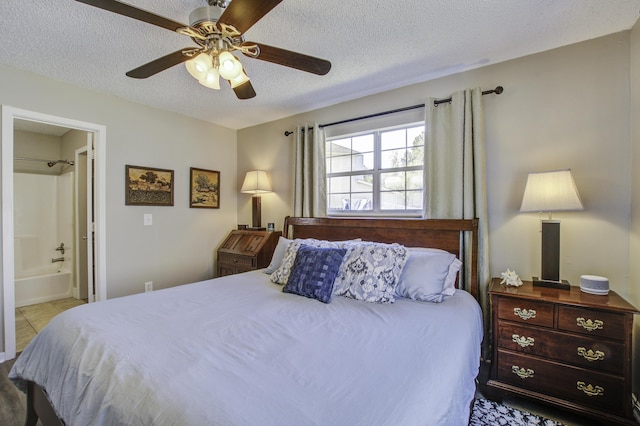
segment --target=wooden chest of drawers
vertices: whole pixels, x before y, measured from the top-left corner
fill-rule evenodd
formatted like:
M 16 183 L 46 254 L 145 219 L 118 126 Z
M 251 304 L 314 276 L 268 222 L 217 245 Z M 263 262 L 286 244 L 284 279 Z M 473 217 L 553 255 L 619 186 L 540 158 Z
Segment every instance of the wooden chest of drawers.
M 216 276 L 219 277 L 267 267 L 271 260 L 274 251 L 279 239 L 281 232 L 275 232 L 248 230 L 233 230 L 226 238 L 217 251 L 217 259 Z
M 638 311 L 613 291 L 606 296 L 590 295 L 573 286 L 568 290 L 535 287 L 529 282 L 518 288 L 501 286 L 499 278 L 493 278 L 489 291 L 492 307 L 493 353 L 492 370 L 486 389 L 494 396 L 510 393 L 531 398 L 607 422 L 618 424 L 633 424 L 631 397 L 632 316 Z

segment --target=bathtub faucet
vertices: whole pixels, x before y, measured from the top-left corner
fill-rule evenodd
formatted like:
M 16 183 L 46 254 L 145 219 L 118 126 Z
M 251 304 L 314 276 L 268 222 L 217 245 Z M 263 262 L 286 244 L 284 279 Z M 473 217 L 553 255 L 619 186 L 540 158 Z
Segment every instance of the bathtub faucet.
M 57 258 L 52 258 L 51 262 L 53 263 L 60 262 L 64 262 L 65 258 L 64 257 L 61 257 Z

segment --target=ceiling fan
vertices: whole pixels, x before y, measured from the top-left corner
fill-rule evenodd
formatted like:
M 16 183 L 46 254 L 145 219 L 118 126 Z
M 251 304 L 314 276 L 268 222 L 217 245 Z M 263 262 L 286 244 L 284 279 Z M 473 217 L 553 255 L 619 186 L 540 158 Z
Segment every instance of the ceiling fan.
M 76 0 L 76 1 L 158 26 L 190 37 L 198 46 L 179 50 L 145 64 L 126 73 L 129 77 L 142 79 L 184 62 L 190 74 L 205 86 L 214 89 L 219 89 L 219 77 L 228 80 L 237 97 L 241 99 L 253 98 L 256 94 L 250 81 L 240 62 L 232 52 L 238 51 L 248 57 L 266 61 L 319 75 L 328 74 L 332 64 L 326 60 L 259 43 L 245 41 L 243 34 L 283 0 L 207 0 L 208 6 L 196 8 L 189 16 L 190 26 L 172 20 L 115 0 Z

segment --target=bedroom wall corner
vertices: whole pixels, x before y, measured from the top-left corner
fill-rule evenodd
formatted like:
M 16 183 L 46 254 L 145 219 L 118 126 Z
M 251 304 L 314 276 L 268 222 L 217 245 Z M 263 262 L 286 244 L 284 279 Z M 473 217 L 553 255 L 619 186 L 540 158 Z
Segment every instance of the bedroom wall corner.
M 630 95 L 631 139 L 631 156 L 632 160 L 631 175 L 631 226 L 629 236 L 629 246 L 631 262 L 629 271 L 631 287 L 630 302 L 640 309 L 640 262 L 636 261 L 640 258 L 640 20 L 638 20 L 630 32 Z M 640 395 L 640 316 L 636 315 L 634 323 L 633 368 L 633 391 L 636 396 Z M 640 411 L 636 407 L 635 412 L 640 422 Z
M 239 193 L 244 177 L 247 171 L 259 169 L 269 171 L 273 192 L 262 195 L 262 226 L 266 227 L 267 223 L 274 222 L 276 230 L 281 231 L 283 226 L 285 216 L 292 214 L 292 200 L 293 186 L 292 173 L 294 161 L 293 154 L 294 134 L 287 137 L 283 134 L 285 130 L 294 130 L 295 125 L 291 128 L 285 127 L 281 120 L 238 130 L 236 190 L 238 196 L 237 201 L 238 223 L 245 224 L 251 224 L 251 195 Z

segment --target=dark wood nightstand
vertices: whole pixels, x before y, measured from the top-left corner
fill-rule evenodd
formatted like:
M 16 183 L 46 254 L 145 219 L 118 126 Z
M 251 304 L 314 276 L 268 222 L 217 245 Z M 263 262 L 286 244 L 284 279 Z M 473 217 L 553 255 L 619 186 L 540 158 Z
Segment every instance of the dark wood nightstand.
M 233 230 L 218 249 L 217 254 L 217 261 L 216 276 L 219 277 L 267 267 L 270 262 L 279 238 L 283 233 L 254 230 Z
M 637 424 L 633 421 L 631 395 L 632 375 L 632 335 L 633 315 L 638 313 L 637 309 L 611 290 L 607 296 L 592 295 L 580 291 L 579 287 L 573 286 L 568 290 L 537 287 L 525 281 L 522 287 L 507 287 L 500 284 L 500 278 L 493 278 L 489 290 L 492 307 L 493 356 L 490 380 L 486 383 L 489 396 L 503 396 L 508 393 L 530 398 L 609 423 L 618 424 Z

